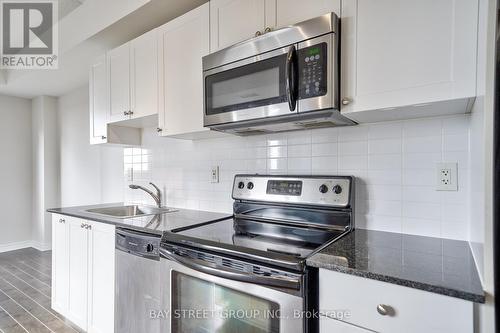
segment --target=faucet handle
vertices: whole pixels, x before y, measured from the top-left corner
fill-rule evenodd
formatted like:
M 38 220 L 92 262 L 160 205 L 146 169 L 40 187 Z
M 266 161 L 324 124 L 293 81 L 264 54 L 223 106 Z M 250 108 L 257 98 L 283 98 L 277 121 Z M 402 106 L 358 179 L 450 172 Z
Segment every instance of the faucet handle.
M 159 194 L 161 192 L 159 188 L 154 183 L 150 182 L 149 184 L 154 187 L 157 191 Z

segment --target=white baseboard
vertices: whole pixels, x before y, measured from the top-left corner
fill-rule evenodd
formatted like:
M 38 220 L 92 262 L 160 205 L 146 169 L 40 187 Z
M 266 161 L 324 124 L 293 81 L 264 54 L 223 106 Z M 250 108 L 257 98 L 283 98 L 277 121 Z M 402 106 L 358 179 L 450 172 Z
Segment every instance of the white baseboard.
M 31 241 L 31 247 L 32 247 L 40 251 L 46 251 L 51 250 L 51 243 L 44 243 L 36 241 Z
M 48 244 L 30 240 L 29 241 L 25 241 L 15 242 L 0 244 L 0 253 L 2 252 L 6 252 L 11 251 L 32 247 L 40 251 L 46 251 L 51 249 L 51 245 L 49 242 Z

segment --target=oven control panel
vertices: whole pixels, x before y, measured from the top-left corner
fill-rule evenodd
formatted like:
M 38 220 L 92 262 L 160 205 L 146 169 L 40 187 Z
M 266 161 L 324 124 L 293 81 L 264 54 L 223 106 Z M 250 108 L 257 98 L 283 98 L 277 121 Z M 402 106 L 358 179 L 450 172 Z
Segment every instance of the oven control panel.
M 299 94 L 299 99 L 303 99 L 321 96 L 325 95 L 327 92 L 327 43 L 321 43 L 298 50 L 299 89 L 298 96 Z
M 352 205 L 352 195 L 354 178 L 349 176 L 306 176 L 302 177 L 294 176 L 272 176 L 250 175 L 236 175 L 233 187 L 233 199 L 238 200 L 242 200 L 285 203 L 337 207 L 347 207 Z

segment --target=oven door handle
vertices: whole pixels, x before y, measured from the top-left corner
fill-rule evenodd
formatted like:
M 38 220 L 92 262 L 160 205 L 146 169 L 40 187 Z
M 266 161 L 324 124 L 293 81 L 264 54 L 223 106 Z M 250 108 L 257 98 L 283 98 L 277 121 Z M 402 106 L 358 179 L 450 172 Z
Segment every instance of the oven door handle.
M 168 249 L 160 248 L 159 251 L 164 257 L 180 264 L 188 268 L 204 273 L 227 279 L 269 286 L 296 290 L 300 290 L 300 285 L 301 283 L 300 278 L 282 277 L 266 276 L 262 276 L 254 274 L 237 272 L 221 266 L 195 259 L 187 259 L 174 253 Z
M 297 102 L 298 94 L 298 81 L 297 56 L 296 47 L 293 45 L 289 48 L 286 59 L 285 76 L 285 81 L 286 93 L 290 111 L 295 111 Z

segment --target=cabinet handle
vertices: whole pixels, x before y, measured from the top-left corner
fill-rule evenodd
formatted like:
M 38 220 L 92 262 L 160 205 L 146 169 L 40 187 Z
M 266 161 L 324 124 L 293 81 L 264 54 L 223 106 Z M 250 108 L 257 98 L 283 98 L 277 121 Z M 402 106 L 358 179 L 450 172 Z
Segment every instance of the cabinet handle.
M 128 111 L 129 116 L 130 115 L 133 115 L 135 113 L 132 111 Z
M 392 307 L 388 305 L 382 304 L 378 304 L 376 310 L 377 308 L 377 311 L 380 315 L 385 316 L 387 315 L 390 316 L 394 315 L 394 311 Z
M 262 35 L 262 32 L 260 31 L 256 31 L 255 33 L 255 37 Z
M 348 98 L 344 98 L 343 100 L 342 98 L 342 105 L 347 105 L 351 103 L 352 101 L 352 100 Z
M 105 136 L 101 136 L 101 139 L 104 140 L 108 137 Z
M 60 224 L 61 223 L 65 223 L 65 220 L 63 219 L 59 219 Z
M 127 116 L 128 115 L 128 111 L 124 111 L 124 115 Z
M 273 30 L 269 27 L 266 27 L 264 31 L 264 33 L 268 33 L 272 31 Z
M 91 225 L 87 225 L 87 229 L 91 230 L 92 228 L 92 226 Z
M 157 128 L 157 132 L 160 133 L 162 132 L 162 129 L 161 128 Z
M 81 228 L 85 228 L 85 224 L 83 222 L 81 225 Z

